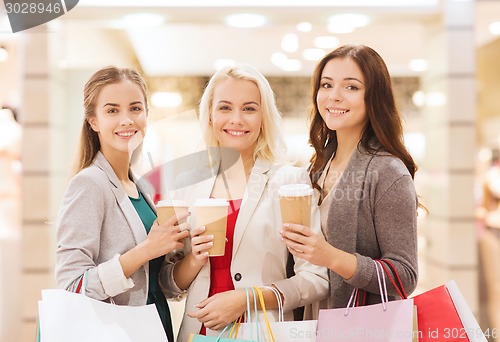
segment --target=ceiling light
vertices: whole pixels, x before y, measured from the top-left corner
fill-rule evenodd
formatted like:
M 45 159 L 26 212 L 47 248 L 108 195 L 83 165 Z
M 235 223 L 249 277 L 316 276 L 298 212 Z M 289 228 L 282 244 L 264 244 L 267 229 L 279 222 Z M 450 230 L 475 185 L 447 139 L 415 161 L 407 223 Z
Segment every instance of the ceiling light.
M 267 18 L 263 15 L 250 13 L 242 13 L 240 14 L 233 14 L 226 17 L 225 20 L 226 25 L 234 27 L 247 28 L 252 28 L 264 26 L 267 22 Z
M 299 71 L 302 67 L 302 63 L 300 60 L 294 59 L 288 59 L 281 65 L 281 69 L 285 71 Z
M 327 29 L 329 32 L 337 34 L 342 33 L 349 33 L 353 32 L 355 28 L 351 26 L 342 24 L 343 23 L 329 23 L 327 27 Z
M 182 96 L 180 93 L 176 92 L 156 92 L 152 94 L 151 99 L 152 105 L 157 108 L 174 108 L 180 106 L 182 103 Z
M 333 36 L 319 36 L 314 39 L 314 46 L 318 48 L 328 49 L 332 49 L 337 47 L 339 44 L 339 39 Z
M 351 26 L 356 28 L 361 27 L 367 26 L 370 22 L 370 17 L 366 15 L 362 14 L 350 13 L 352 14 L 340 14 L 334 15 L 329 17 L 329 23 L 333 23 L 336 22 Z
M 435 107 L 439 107 L 445 105 L 447 102 L 447 95 L 441 92 L 430 92 L 426 97 L 426 103 L 428 106 Z
M 293 52 L 297 51 L 299 47 L 298 37 L 297 35 L 293 33 L 289 33 L 284 35 L 281 41 L 281 46 L 284 51 L 292 53 Z
M 357 14 L 351 13 L 353 14 L 341 14 L 330 16 L 328 22 L 328 31 L 334 33 L 348 33 L 353 32 L 355 28 L 367 26 L 370 22 L 370 17 L 366 15 L 361 14 Z
M 298 24 L 296 28 L 297 28 L 298 31 L 303 32 L 310 32 L 312 29 L 312 24 L 308 22 L 302 22 Z
M 489 30 L 491 34 L 496 35 L 500 35 L 500 21 L 496 21 L 498 22 L 494 22 L 489 25 Z
M 0 62 L 6 61 L 8 58 L 8 52 L 6 48 L 2 46 L 0 46 Z
M 303 51 L 302 55 L 305 60 L 312 61 L 317 61 L 321 59 L 326 53 L 326 51 L 322 49 L 316 48 L 311 48 Z
M 280 52 L 275 52 L 277 53 L 272 54 L 271 58 L 271 62 L 275 65 L 279 67 L 281 67 L 288 59 L 286 55 L 284 53 Z
M 412 101 L 416 107 L 422 107 L 425 105 L 426 101 L 426 96 L 424 92 L 420 90 L 417 91 L 412 94 Z
M 235 64 L 235 61 L 231 59 L 219 59 L 214 62 L 214 68 L 217 70 L 219 70 L 225 67 L 232 66 L 236 65 Z
M 122 19 L 123 23 L 124 23 L 125 27 L 156 27 L 160 26 L 164 23 L 165 19 L 162 15 L 149 13 L 138 13 L 134 14 L 125 15 Z
M 421 72 L 426 70 L 427 68 L 427 60 L 423 59 L 411 59 L 409 63 L 409 67 L 412 71 Z
M 287 2 L 287 6 L 291 7 L 300 8 L 307 6 L 318 8 L 331 7 L 335 8 L 350 7 L 362 8 L 366 7 L 383 8 L 387 7 L 408 8 L 424 8 L 429 7 L 437 9 L 442 1 L 438 0 L 379 0 L 375 1 L 371 0 L 296 0 Z M 171 0 L 167 1 L 151 0 L 141 0 L 140 7 L 153 7 L 182 8 L 198 6 L 202 5 L 209 8 L 235 7 L 239 6 L 254 7 L 274 7 L 283 6 L 284 0 L 258 0 L 254 1 L 236 0 Z M 83 7 L 116 7 L 118 8 L 129 7 L 135 8 L 139 5 L 137 0 L 83 0 L 77 5 Z M 457 1 L 466 1 L 464 0 L 454 0 Z

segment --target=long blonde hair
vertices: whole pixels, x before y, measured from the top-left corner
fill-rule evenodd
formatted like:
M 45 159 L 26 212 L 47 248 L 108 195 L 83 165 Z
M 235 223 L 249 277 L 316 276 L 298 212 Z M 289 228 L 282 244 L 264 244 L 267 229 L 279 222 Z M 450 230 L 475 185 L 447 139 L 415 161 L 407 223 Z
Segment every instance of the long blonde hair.
M 243 64 L 225 67 L 219 70 L 212 76 L 205 89 L 200 101 L 199 110 L 200 121 L 207 148 L 220 146 L 214 135 L 210 125 L 210 116 L 213 104 L 214 89 L 220 82 L 229 78 L 252 81 L 256 84 L 260 92 L 263 117 L 262 129 L 257 140 L 253 156 L 254 160 L 258 158 L 269 161 L 283 161 L 286 150 L 286 145 L 280 130 L 282 125 L 282 121 L 281 114 L 277 108 L 273 92 L 267 80 L 258 70 L 251 66 Z
M 100 143 L 98 135 L 90 126 L 89 119 L 96 115 L 95 110 L 96 103 L 98 96 L 103 88 L 107 85 L 119 82 L 123 80 L 128 80 L 138 85 L 141 89 L 143 93 L 145 101 L 145 109 L 147 114 L 148 109 L 147 90 L 145 82 L 140 74 L 135 69 L 129 68 L 118 68 L 113 66 L 109 66 L 99 70 L 93 74 L 85 85 L 84 90 L 84 119 L 82 124 L 80 145 L 79 150 L 79 156 L 76 168 L 76 173 L 91 165 L 97 153 L 100 149 Z

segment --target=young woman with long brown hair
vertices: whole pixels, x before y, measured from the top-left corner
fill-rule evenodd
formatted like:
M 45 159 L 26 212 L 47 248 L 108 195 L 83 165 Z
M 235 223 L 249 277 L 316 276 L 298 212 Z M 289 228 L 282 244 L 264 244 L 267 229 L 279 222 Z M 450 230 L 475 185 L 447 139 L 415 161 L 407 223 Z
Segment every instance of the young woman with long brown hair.
M 381 56 L 371 48 L 361 45 L 345 45 L 329 53 L 317 64 L 312 79 L 312 95 L 310 141 L 315 150 L 310 170 L 310 175 L 313 185 L 319 192 L 322 229 L 326 237 L 302 226 L 285 224 L 282 235 L 292 254 L 318 265 L 325 266 L 329 269 L 330 283 L 329 307 L 345 307 L 354 287 L 362 291 L 365 304 L 380 302 L 380 297 L 376 271 L 373 259 L 388 259 L 395 267 L 408 294 L 416 288 L 418 275 L 417 262 L 417 210 L 419 203 L 413 180 L 417 167 L 403 142 L 403 131 L 401 115 L 397 110 L 389 73 Z M 396 296 L 396 289 L 389 288 L 389 295 Z

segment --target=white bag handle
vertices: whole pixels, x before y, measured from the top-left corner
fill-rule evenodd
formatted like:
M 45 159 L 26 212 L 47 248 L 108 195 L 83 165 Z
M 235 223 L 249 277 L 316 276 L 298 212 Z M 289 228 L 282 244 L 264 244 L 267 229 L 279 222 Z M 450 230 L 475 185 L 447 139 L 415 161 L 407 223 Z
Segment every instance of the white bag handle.
M 275 295 L 278 303 L 278 321 L 280 322 L 284 322 L 283 303 L 279 290 L 272 286 L 262 286 L 262 288 L 268 289 L 272 291 Z
M 384 312 L 388 309 L 386 305 L 388 302 L 388 295 L 384 273 L 382 266 L 378 260 L 371 260 L 374 262 L 377 274 L 377 278 L 381 297 L 381 301 Z M 357 295 L 358 297 L 358 288 L 354 288 L 349 300 L 345 311 L 344 316 L 347 316 L 349 312 L 349 308 L 355 306 Z
M 381 296 L 383 310 L 386 311 L 387 309 L 386 304 L 388 301 L 388 295 L 387 291 L 386 282 L 383 269 L 379 262 L 380 261 L 374 260 L 373 261 L 375 264 L 377 274 L 377 278 L 379 286 L 379 288 Z M 383 290 L 382 288 L 381 279 L 380 279 L 382 276 Z

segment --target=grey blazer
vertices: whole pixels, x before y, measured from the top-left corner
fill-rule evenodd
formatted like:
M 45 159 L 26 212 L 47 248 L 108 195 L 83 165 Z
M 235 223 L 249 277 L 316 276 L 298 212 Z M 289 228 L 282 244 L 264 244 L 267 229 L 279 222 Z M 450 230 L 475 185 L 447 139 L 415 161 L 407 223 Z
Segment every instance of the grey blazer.
M 334 272 L 330 271 L 330 286 L 329 307 L 345 307 L 354 287 L 367 291 L 367 304 L 381 302 L 375 267 L 372 260 L 381 258 L 391 260 L 398 272 L 407 294 L 412 293 L 417 284 L 418 274 L 417 251 L 417 214 L 418 200 L 413 181 L 406 167 L 399 158 L 383 153 L 373 155 L 361 148 L 354 152 L 345 171 L 328 196 L 333 196 L 329 210 L 326 227 L 322 227 L 329 242 L 337 248 L 356 255 L 357 259 L 357 272 L 349 279 L 344 279 Z M 389 281 L 388 286 L 389 295 L 396 296 L 397 292 Z
M 293 183 L 311 183 L 305 169 L 284 165 L 280 165 L 257 159 L 250 175 L 235 227 L 231 266 L 230 270 L 235 289 L 274 284 L 284 296 L 285 321 L 294 319 L 291 309 L 327 298 L 328 291 L 328 274 L 326 268 L 314 265 L 302 259 L 295 258 L 295 276 L 287 279 L 286 270 L 288 251 L 285 245 L 280 239 L 279 231 L 282 225 L 277 191 L 281 185 Z M 184 178 L 185 187 L 176 192 L 172 197 L 192 201 L 197 198 L 209 198 L 218 172 L 197 168 L 188 174 L 194 176 Z M 210 285 L 210 263 L 206 263 L 187 290 L 186 311 L 192 311 L 195 305 L 208 296 Z M 179 289 L 173 278 L 174 261 L 166 267 L 169 271 L 160 278 L 160 284 L 175 297 L 182 298 L 185 292 Z M 184 315 L 177 340 L 186 342 L 190 333 L 199 333 L 202 324 L 197 320 Z M 317 206 L 313 205 L 311 210 L 311 228 L 320 232 L 319 210 Z M 276 310 L 268 310 L 270 320 L 274 321 L 278 318 Z M 184 253 L 190 253 L 190 243 L 186 242 Z M 190 177 L 194 181 L 187 181 Z
M 88 279 L 86 295 L 94 299 L 108 301 L 111 296 L 116 304 L 137 306 L 146 304 L 148 289 L 149 263 L 145 264 L 128 278 L 124 276 L 118 257 L 146 239 L 146 230 L 133 205 L 122 187 L 111 166 L 102 153 L 98 152 L 92 165 L 81 171 L 71 179 L 63 198 L 58 217 L 57 226 L 56 277 L 58 288 L 67 289 L 86 271 L 88 271 Z M 146 194 L 147 190 L 145 186 L 136 184 L 154 211 L 154 206 Z

